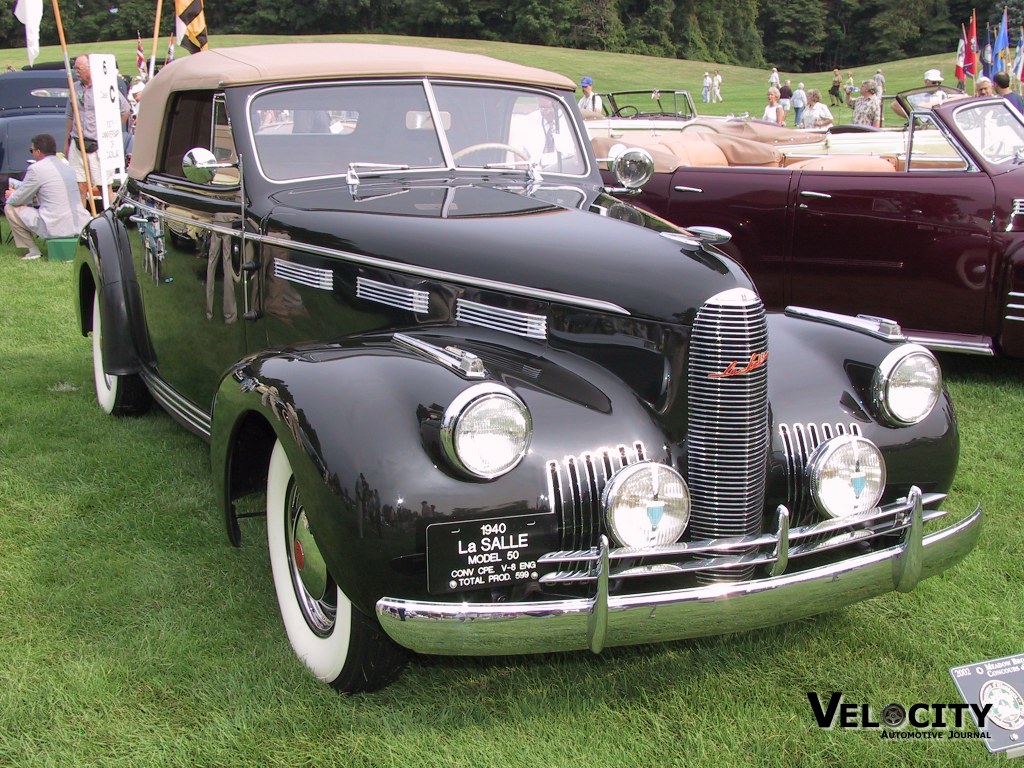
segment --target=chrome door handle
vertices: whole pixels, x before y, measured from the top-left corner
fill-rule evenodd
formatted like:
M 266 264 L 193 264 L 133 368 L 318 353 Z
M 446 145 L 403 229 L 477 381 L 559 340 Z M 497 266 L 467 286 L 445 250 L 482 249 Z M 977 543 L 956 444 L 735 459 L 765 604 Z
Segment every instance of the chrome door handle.
M 675 186 L 673 191 L 686 192 L 703 193 L 703 189 L 694 187 L 682 186 Z
M 811 191 L 801 191 L 800 195 L 805 197 L 809 197 L 823 199 L 832 199 L 830 194 Z

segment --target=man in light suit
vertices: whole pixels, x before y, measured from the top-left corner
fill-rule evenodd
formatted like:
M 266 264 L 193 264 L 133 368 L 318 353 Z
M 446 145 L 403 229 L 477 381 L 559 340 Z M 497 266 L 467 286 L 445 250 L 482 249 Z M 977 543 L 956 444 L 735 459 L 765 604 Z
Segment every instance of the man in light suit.
M 18 188 L 6 190 L 4 214 L 11 226 L 15 247 L 29 249 L 21 258 L 27 260 L 39 258 L 40 252 L 32 237 L 51 238 L 78 236 L 90 217 L 82 205 L 74 172 L 64 159 L 56 157 L 56 142 L 51 134 L 38 134 L 31 139 L 30 153 L 35 161 L 29 168 Z

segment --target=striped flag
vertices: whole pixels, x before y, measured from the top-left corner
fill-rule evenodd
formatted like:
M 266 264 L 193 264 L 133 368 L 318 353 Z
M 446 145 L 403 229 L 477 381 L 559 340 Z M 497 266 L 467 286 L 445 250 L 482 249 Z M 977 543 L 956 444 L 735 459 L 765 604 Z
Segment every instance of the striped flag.
M 175 46 L 175 40 L 174 35 L 170 35 L 165 63 L 165 66 L 170 63 L 174 60 Z
M 208 48 L 207 31 L 203 0 L 175 0 L 176 30 L 178 42 L 192 54 Z
M 966 76 L 974 78 L 978 73 L 977 51 L 978 52 L 976 16 L 972 11 L 972 16 L 967 36 L 965 48 L 965 56 L 963 68 Z
M 137 31 L 138 42 L 137 43 L 137 68 L 139 76 L 146 80 L 146 78 L 148 71 L 146 59 L 140 33 Z
M 1014 61 L 1012 67 L 1013 74 L 1017 81 L 1024 81 L 1024 26 L 1019 30 L 1020 34 L 1018 41 Z

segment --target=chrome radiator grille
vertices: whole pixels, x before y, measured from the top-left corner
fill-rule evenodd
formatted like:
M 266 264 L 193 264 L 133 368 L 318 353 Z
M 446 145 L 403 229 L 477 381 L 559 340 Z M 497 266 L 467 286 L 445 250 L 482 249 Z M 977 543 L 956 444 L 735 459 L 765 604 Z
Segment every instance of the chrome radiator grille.
M 630 446 L 621 445 L 614 449 L 604 448 L 574 456 L 567 456 L 561 461 L 551 460 L 547 462 L 547 478 L 550 503 L 562 522 L 562 549 L 569 550 L 584 549 L 593 546 L 601 529 L 601 497 L 610 477 L 620 468 L 645 460 L 645 449 L 643 443 L 637 442 Z
M 688 376 L 689 388 L 688 476 L 692 505 L 690 530 L 692 539 L 705 539 L 752 534 L 761 532 L 765 488 L 768 445 L 767 359 L 768 345 L 766 316 L 759 298 L 747 289 L 733 289 L 712 297 L 698 310 L 691 336 Z

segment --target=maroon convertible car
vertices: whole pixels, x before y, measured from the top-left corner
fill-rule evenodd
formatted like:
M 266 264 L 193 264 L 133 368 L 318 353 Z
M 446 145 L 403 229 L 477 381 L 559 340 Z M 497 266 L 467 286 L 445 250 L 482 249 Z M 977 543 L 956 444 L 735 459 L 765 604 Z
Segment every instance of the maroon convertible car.
M 842 313 L 875 315 L 898 321 L 910 338 L 938 350 L 1022 357 L 1024 348 L 1024 120 L 1004 99 L 971 97 L 916 111 L 905 130 L 815 134 L 748 123 L 690 123 L 680 131 L 628 131 L 592 138 L 599 157 L 613 156 L 625 146 L 643 145 L 653 155 L 656 173 L 632 203 L 688 228 L 716 227 L 726 230 L 733 238 L 720 246 L 745 265 L 768 306 L 803 305 Z

